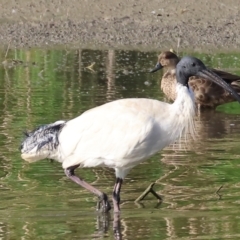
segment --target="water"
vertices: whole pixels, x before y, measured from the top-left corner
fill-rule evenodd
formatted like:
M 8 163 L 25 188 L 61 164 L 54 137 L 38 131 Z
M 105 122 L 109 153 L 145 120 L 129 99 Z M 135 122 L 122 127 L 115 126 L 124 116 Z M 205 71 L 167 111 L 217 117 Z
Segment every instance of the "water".
M 60 119 L 71 119 L 88 109 L 116 99 L 131 97 L 145 97 L 163 100 L 164 98 L 159 88 L 159 79 L 162 73 L 150 74 L 146 72 L 155 65 L 157 53 L 132 51 L 104 51 L 56 49 L 51 50 L 34 49 L 30 50 L 13 50 L 8 52 L 8 60 L 0 68 L 0 200 L 0 239 L 114 239 L 112 227 L 119 221 L 111 214 L 103 219 L 103 215 L 95 213 L 96 198 L 90 193 L 73 183 L 65 177 L 60 163 L 44 160 L 31 164 L 22 161 L 18 148 L 24 130 Z M 222 106 L 215 112 L 203 114 L 197 119 L 198 139 L 187 149 L 177 150 L 177 146 L 170 147 L 133 169 L 125 181 L 122 190 L 121 216 L 119 223 L 123 239 L 240 239 L 240 219 L 238 210 L 240 206 L 239 160 L 240 120 L 238 102 Z M 76 173 L 92 184 L 110 195 L 115 181 L 113 170 L 108 169 L 79 169 Z M 239 74 L 240 54 L 216 54 L 210 55 L 196 54 L 210 66 L 219 67 Z M 133 202 L 146 188 L 152 181 L 156 181 L 155 190 L 163 196 L 164 202 L 159 206 L 154 198 L 150 195 L 140 205 Z M 2 62 L 4 60 L 5 52 L 0 52 Z M 215 193 L 222 186 L 219 193 Z

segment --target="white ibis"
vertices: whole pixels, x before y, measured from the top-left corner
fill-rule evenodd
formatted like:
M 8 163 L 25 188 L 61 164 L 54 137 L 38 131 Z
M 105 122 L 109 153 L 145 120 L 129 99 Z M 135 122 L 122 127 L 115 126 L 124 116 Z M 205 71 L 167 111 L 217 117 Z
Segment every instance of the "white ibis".
M 76 168 L 93 167 L 107 167 L 115 169 L 116 180 L 112 195 L 114 208 L 114 212 L 120 212 L 120 192 L 123 180 L 132 168 L 139 164 L 178 139 L 183 135 L 190 133 L 194 136 L 194 124 L 195 106 L 193 93 L 189 87 L 188 82 L 190 76 L 198 76 L 210 80 L 224 88 L 228 91 L 240 102 L 240 98 L 233 88 L 206 67 L 199 59 L 191 57 L 183 57 L 176 67 L 177 86 L 176 87 L 177 97 L 174 103 L 170 104 L 156 100 L 150 99 L 143 99 L 134 98 L 117 100 L 89 110 L 85 112 L 76 118 L 68 121 L 60 121 L 39 127 L 31 132 L 26 134 L 26 138 L 21 145 L 21 157 L 27 161 L 32 162 L 46 158 L 54 159 L 61 162 L 66 175 L 70 179 L 98 196 L 104 212 L 108 212 L 111 208 L 107 195 L 89 184 L 82 179 L 76 176 L 74 172 Z

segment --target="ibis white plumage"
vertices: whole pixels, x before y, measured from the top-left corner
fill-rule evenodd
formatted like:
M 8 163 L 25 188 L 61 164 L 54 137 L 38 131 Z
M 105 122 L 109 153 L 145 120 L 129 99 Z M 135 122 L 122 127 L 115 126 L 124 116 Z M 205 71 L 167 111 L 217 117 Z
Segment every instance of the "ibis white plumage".
M 234 90 L 218 76 L 206 68 L 200 60 L 192 57 L 183 57 L 176 67 L 177 85 L 177 97 L 174 103 L 170 104 L 156 100 L 148 99 L 137 99 L 137 98 L 117 100 L 89 110 L 85 112 L 80 116 L 69 121 L 58 121 L 54 123 L 42 126 L 27 134 L 21 145 L 21 157 L 27 161 L 32 162 L 46 158 L 50 158 L 61 162 L 66 175 L 72 180 L 98 196 L 104 212 L 108 212 L 111 208 L 107 195 L 89 184 L 75 175 L 74 170 L 79 167 L 107 167 L 115 169 L 116 181 L 112 196 L 115 213 L 120 211 L 120 191 L 123 180 L 128 173 L 132 168 L 172 143 L 181 137 L 181 135 L 189 133 L 194 134 L 194 122 L 195 108 L 194 97 L 192 92 L 188 85 L 188 80 L 190 76 L 200 76 L 210 80 L 221 86 L 231 93 L 240 103 L 240 98 Z

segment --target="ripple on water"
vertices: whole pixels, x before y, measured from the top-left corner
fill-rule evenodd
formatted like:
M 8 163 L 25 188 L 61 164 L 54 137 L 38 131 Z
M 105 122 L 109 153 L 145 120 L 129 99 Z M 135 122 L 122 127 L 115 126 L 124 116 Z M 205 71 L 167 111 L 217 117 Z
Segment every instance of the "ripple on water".
M 122 239 L 238 239 L 240 235 L 240 223 L 238 211 L 240 203 L 239 178 L 239 137 L 240 129 L 239 108 L 235 103 L 220 107 L 218 112 L 208 112 L 196 117 L 197 141 L 182 142 L 170 147 L 133 169 L 124 182 L 122 190 L 122 212 L 118 223 L 111 212 L 110 217 L 104 216 L 95 212 L 96 201 L 95 197 L 66 178 L 60 164 L 46 160 L 30 164 L 21 160 L 18 148 L 23 137 L 22 132 L 27 129 L 32 129 L 41 124 L 52 122 L 58 119 L 71 119 L 88 109 L 116 99 L 131 97 L 145 97 L 157 99 L 164 99 L 159 87 L 159 80 L 161 73 L 152 75 L 147 72 L 155 63 L 157 54 L 138 51 L 98 51 L 83 49 L 72 50 L 58 49 L 51 50 L 41 49 L 9 50 L 8 57 L 21 60 L 24 64 L 0 66 L 0 173 L 0 193 L 1 197 L 0 216 L 0 239 L 113 239 L 113 224 L 121 228 Z M 76 173 L 110 195 L 115 181 L 113 171 L 108 169 L 80 169 Z M 203 54 L 195 54 L 205 59 L 207 65 L 217 67 L 229 68 L 240 65 L 239 53 L 207 56 Z M 148 196 L 146 201 L 137 204 L 133 201 L 154 181 L 156 181 L 155 189 L 164 198 L 160 207 L 152 196 Z M 237 68 L 230 71 L 237 73 Z

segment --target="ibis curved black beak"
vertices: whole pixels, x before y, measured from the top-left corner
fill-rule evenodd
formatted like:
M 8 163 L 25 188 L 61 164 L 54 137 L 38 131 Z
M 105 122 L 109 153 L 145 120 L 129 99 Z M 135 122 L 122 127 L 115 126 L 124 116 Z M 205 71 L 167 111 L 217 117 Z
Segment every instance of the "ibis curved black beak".
M 236 91 L 227 83 L 220 77 L 216 74 L 210 70 L 208 69 L 205 69 L 201 70 L 195 75 L 211 81 L 215 83 L 220 86 L 233 95 L 234 98 L 239 102 L 240 102 L 240 97 Z
M 150 73 L 153 73 L 163 68 L 163 66 L 159 63 L 157 63 L 155 67 L 151 70 L 150 69 Z

